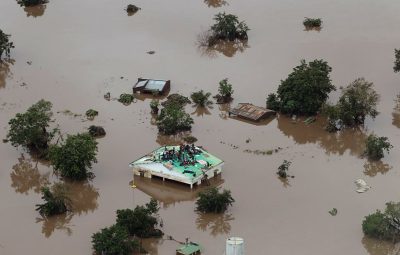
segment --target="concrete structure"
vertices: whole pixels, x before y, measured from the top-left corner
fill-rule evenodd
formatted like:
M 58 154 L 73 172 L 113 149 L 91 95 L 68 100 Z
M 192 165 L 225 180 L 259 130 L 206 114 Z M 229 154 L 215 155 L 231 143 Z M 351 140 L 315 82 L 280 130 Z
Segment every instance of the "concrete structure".
M 244 239 L 239 237 L 231 237 L 226 240 L 226 250 L 225 255 L 244 255 Z
M 203 180 L 207 180 L 221 173 L 224 162 L 220 159 L 212 155 L 200 147 L 186 145 L 182 146 L 167 146 L 161 147 L 137 160 L 128 165 L 133 168 L 133 173 L 136 175 L 143 176 L 149 178 L 154 176 L 164 179 L 171 180 L 187 184 L 192 188 L 194 184 L 200 185 Z
M 239 103 L 235 108 L 229 111 L 229 115 L 233 115 L 246 119 L 254 121 L 259 121 L 259 120 L 267 118 L 276 114 L 276 112 L 272 110 L 271 110 L 248 103 Z

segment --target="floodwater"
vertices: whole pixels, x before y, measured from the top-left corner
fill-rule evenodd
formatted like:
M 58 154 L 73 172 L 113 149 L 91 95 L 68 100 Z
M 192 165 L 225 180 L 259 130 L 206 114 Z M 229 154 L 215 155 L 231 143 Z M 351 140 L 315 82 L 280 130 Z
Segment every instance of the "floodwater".
M 400 2 L 391 0 L 284 0 L 280 1 L 262 0 L 206 0 L 134 1 L 142 10 L 129 17 L 124 10 L 128 2 L 105 0 L 52 0 L 44 6 L 36 8 L 22 8 L 13 0 L 0 0 L 0 28 L 11 35 L 15 45 L 10 60 L 0 64 L 0 138 L 6 137 L 8 120 L 42 98 L 53 102 L 54 118 L 64 134 L 82 132 L 91 124 L 103 125 L 108 134 L 99 140 L 98 163 L 92 167 L 96 177 L 90 182 L 69 184 L 73 199 L 74 213 L 44 220 L 34 209 L 40 201 L 39 187 L 57 181 L 49 165 L 32 159 L 25 151 L 0 142 L 0 254 L 10 255 L 31 254 L 91 254 L 91 234 L 114 223 L 116 210 L 144 204 L 153 196 L 161 201 L 160 215 L 164 223 L 164 232 L 179 241 L 189 237 L 205 246 L 203 254 L 219 255 L 224 253 L 225 239 L 231 235 L 245 238 L 246 254 L 302 254 L 306 255 L 361 254 L 379 255 L 398 254 L 400 248 L 388 243 L 365 238 L 360 227 L 363 217 L 385 206 L 386 201 L 400 201 L 400 152 L 399 148 L 400 120 L 399 94 L 400 75 L 393 72 L 394 48 L 399 48 Z M 378 108 L 381 113 L 375 120 L 368 120 L 364 129 L 332 134 L 323 131 L 323 119 L 309 125 L 281 116 L 257 125 L 229 118 L 226 111 L 229 106 L 216 105 L 206 110 L 187 106 L 195 121 L 192 133 L 205 148 L 225 161 L 224 173 L 214 184 L 231 190 L 236 201 L 225 215 L 205 215 L 194 212 L 196 194 L 179 185 L 136 179 L 138 189 L 132 190 L 130 186 L 133 176 L 128 164 L 161 144 L 179 141 L 181 137 L 159 137 L 150 113 L 149 98 L 141 98 L 127 107 L 114 100 L 106 101 L 102 96 L 109 91 L 113 98 L 129 91 L 138 77 L 172 79 L 171 93 L 178 92 L 187 95 L 200 88 L 216 94 L 218 82 L 227 76 L 234 87 L 234 103 L 249 102 L 263 106 L 267 94 L 275 91 L 279 83 L 302 58 L 309 60 L 322 57 L 334 68 L 331 77 L 337 87 L 344 86 L 361 75 L 374 83 L 381 100 Z M 248 44 L 222 44 L 211 50 L 203 49 L 198 42 L 199 36 L 211 25 L 213 15 L 223 11 L 237 15 L 251 27 Z M 365 137 L 371 132 L 388 137 L 395 147 L 381 162 L 370 162 L 361 156 Z M 161 239 L 142 242 L 151 254 L 174 254 L 178 243 Z M 303 17 L 321 17 L 324 21 L 322 31 L 304 31 L 302 24 Z M 292 161 L 289 172 L 296 177 L 283 183 L 274 173 L 284 159 Z M 80 116 L 66 115 L 65 110 L 82 115 L 89 107 L 98 110 L 100 115 L 93 121 L 86 121 Z M 372 189 L 363 194 L 356 193 L 353 181 L 359 178 L 365 179 Z M 257 155 L 243 150 L 267 150 L 282 148 L 271 155 Z M 327 212 L 336 207 L 339 213 L 333 217 Z M 329 99 L 334 102 L 339 95 L 335 91 Z M 154 50 L 156 54 L 145 53 Z

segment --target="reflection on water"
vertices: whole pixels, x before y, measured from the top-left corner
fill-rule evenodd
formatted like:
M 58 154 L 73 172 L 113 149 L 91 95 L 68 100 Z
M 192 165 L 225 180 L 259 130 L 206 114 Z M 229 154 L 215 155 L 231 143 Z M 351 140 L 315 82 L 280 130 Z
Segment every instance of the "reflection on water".
M 400 243 L 394 244 L 390 242 L 378 240 L 373 238 L 363 237 L 362 242 L 362 243 L 364 247 L 367 251 L 369 255 L 399 255 L 400 253 Z
M 378 173 L 382 174 L 386 174 L 392 167 L 387 164 L 382 162 L 383 161 L 376 161 L 368 160 L 367 163 L 364 164 L 364 174 L 368 176 L 373 177 L 377 175 Z
M 227 57 L 233 57 L 236 53 L 240 52 L 241 53 L 245 51 L 245 49 L 249 48 L 248 41 L 246 40 L 237 40 L 233 41 L 219 40 L 218 42 L 211 46 L 200 41 L 203 39 L 199 39 L 198 48 L 198 49 L 202 56 L 206 56 L 212 58 L 218 57 L 218 53 L 225 55 Z M 199 38 L 203 37 L 204 36 L 200 35 Z
M 194 201 L 197 197 L 199 192 L 204 190 L 212 186 L 219 187 L 224 181 L 220 175 L 210 179 L 210 186 L 203 184 L 199 186 L 196 186 L 191 190 L 189 186 L 177 182 L 171 181 L 162 181 L 162 179 L 156 178 L 151 179 L 143 177 L 138 176 L 134 176 L 134 183 L 139 190 L 152 197 L 159 201 L 161 206 L 164 208 L 167 208 L 171 205 L 175 205 L 175 203 L 185 201 Z
M 80 215 L 83 213 L 88 214 L 86 213 L 92 212 L 98 208 L 98 204 L 97 200 L 99 196 L 97 189 L 95 189 L 91 183 L 86 181 L 84 182 L 66 182 L 65 184 L 69 190 L 72 207 L 72 213 Z
M 215 237 L 216 236 L 222 234 L 227 235 L 230 233 L 231 229 L 230 221 L 234 221 L 234 216 L 233 218 L 232 214 L 226 213 L 221 214 L 199 213 L 198 212 L 198 216 L 196 220 L 196 224 L 197 228 L 203 231 L 211 230 L 211 235 Z
M 400 128 L 400 93 L 397 97 L 395 101 L 395 105 L 394 110 L 392 114 L 393 119 L 392 120 L 392 124 L 398 128 Z
M 277 118 L 278 122 L 278 127 L 283 134 L 293 139 L 297 144 L 305 144 L 312 143 L 317 144 L 324 149 L 326 154 L 336 154 L 343 155 L 347 150 L 352 155 L 357 156 L 361 156 L 364 150 L 364 146 L 367 135 L 362 129 L 346 129 L 340 132 L 332 133 L 327 132 L 324 128 L 326 121 L 322 118 L 317 119 L 317 121 L 309 125 L 300 120 L 294 121 L 287 117 L 281 115 Z
M 219 114 L 220 118 L 225 120 L 228 119 L 229 115 L 229 110 L 230 112 L 231 104 L 229 103 L 225 103 L 227 104 L 219 104 L 219 109 L 220 113 Z
M 204 0 L 204 1 L 207 5 L 209 7 L 215 7 L 213 8 L 221 7 L 228 4 L 227 1 L 223 0 Z
M 66 213 L 64 214 L 58 215 L 50 217 L 46 217 L 36 218 L 36 223 L 42 223 L 42 232 L 46 238 L 49 238 L 55 230 L 57 230 L 64 231 L 69 237 L 72 233 L 72 231 L 71 227 L 70 222 L 74 214 L 70 213 Z
M 166 90 L 164 94 L 160 95 L 154 95 L 150 93 L 135 93 L 134 95 L 135 99 L 139 100 L 140 101 L 145 101 L 147 99 L 151 100 L 154 99 L 161 100 L 159 101 L 166 99 L 169 94 L 170 90 L 169 88 L 168 90 Z
M 155 255 L 159 254 L 158 251 L 158 247 L 164 243 L 165 239 L 161 238 L 144 238 L 146 239 L 141 239 L 141 243 L 142 247 L 146 250 L 148 254 Z
M 9 78 L 12 78 L 12 74 L 10 70 L 10 66 L 12 66 L 15 62 L 15 60 L 11 59 L 4 59 L 0 60 L 0 89 L 3 88 L 5 88 L 6 84 L 6 80 Z
M 183 138 L 189 135 L 190 135 L 190 131 L 186 131 L 184 132 L 180 132 L 174 135 L 163 135 L 159 133 L 158 132 L 156 142 L 162 146 L 167 145 L 179 145 L 183 143 L 185 143 L 184 142 Z
M 203 107 L 201 106 L 197 106 L 194 112 L 191 113 L 191 115 L 196 115 L 198 117 L 202 116 L 203 117 L 205 115 L 211 115 L 211 112 L 208 110 L 213 108 L 210 106 Z
M 39 5 L 27 7 L 24 7 L 24 11 L 26 12 L 27 17 L 33 16 L 34 18 L 42 16 L 44 14 L 46 7 L 46 5 L 45 4 L 41 4 Z
M 282 183 L 283 187 L 286 188 L 291 187 L 289 180 L 291 178 L 283 178 L 278 176 L 278 178 Z
M 49 179 L 49 172 L 45 174 L 41 174 L 38 169 L 38 162 L 32 162 L 32 159 L 26 159 L 24 155 L 20 155 L 22 156 L 18 159 L 18 163 L 13 166 L 12 169 L 13 170 L 10 175 L 11 179 L 11 187 L 14 187 L 15 192 L 27 194 L 32 189 L 35 193 L 39 193 L 41 188 L 42 187 L 50 184 Z

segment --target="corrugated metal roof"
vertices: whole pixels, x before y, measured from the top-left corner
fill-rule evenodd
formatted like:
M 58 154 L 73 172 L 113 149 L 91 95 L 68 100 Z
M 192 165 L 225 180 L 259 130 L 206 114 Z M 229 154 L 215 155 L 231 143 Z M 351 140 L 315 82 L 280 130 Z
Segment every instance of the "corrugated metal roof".
M 201 251 L 201 248 L 199 244 L 190 242 L 191 243 L 186 244 L 178 249 L 177 248 L 177 253 L 179 254 L 186 255 L 190 255 L 195 254 Z
M 238 116 L 257 121 L 258 120 L 264 117 L 266 117 L 272 114 L 275 114 L 275 112 L 271 110 L 248 103 L 239 103 L 238 106 L 231 110 L 230 113 Z

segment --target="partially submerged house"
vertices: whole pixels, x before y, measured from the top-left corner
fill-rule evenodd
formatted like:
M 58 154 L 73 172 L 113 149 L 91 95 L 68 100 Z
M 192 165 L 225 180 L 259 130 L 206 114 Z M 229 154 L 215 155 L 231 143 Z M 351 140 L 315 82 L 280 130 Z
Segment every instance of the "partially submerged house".
M 170 89 L 170 80 L 161 80 L 147 79 L 139 78 L 137 82 L 133 87 L 133 93 L 139 92 L 143 93 L 160 94 L 166 94 Z
M 209 179 L 221 173 L 224 162 L 220 159 L 212 155 L 203 149 L 203 148 L 192 145 L 183 145 L 179 146 L 163 146 L 133 162 L 128 165 L 133 168 L 134 175 L 145 176 L 143 177 L 151 178 L 154 176 L 159 178 L 176 181 L 181 183 L 188 184 L 192 189 L 194 184 L 200 185 L 204 181 Z
M 181 255 L 196 255 L 201 253 L 201 247 L 199 244 L 192 242 L 188 242 L 181 247 L 176 250 L 176 254 Z
M 259 120 L 267 118 L 276 114 L 276 112 L 263 107 L 256 106 L 252 104 L 248 103 L 239 103 L 235 108 L 229 111 L 229 116 L 233 115 L 242 118 L 253 121 L 259 121 Z

